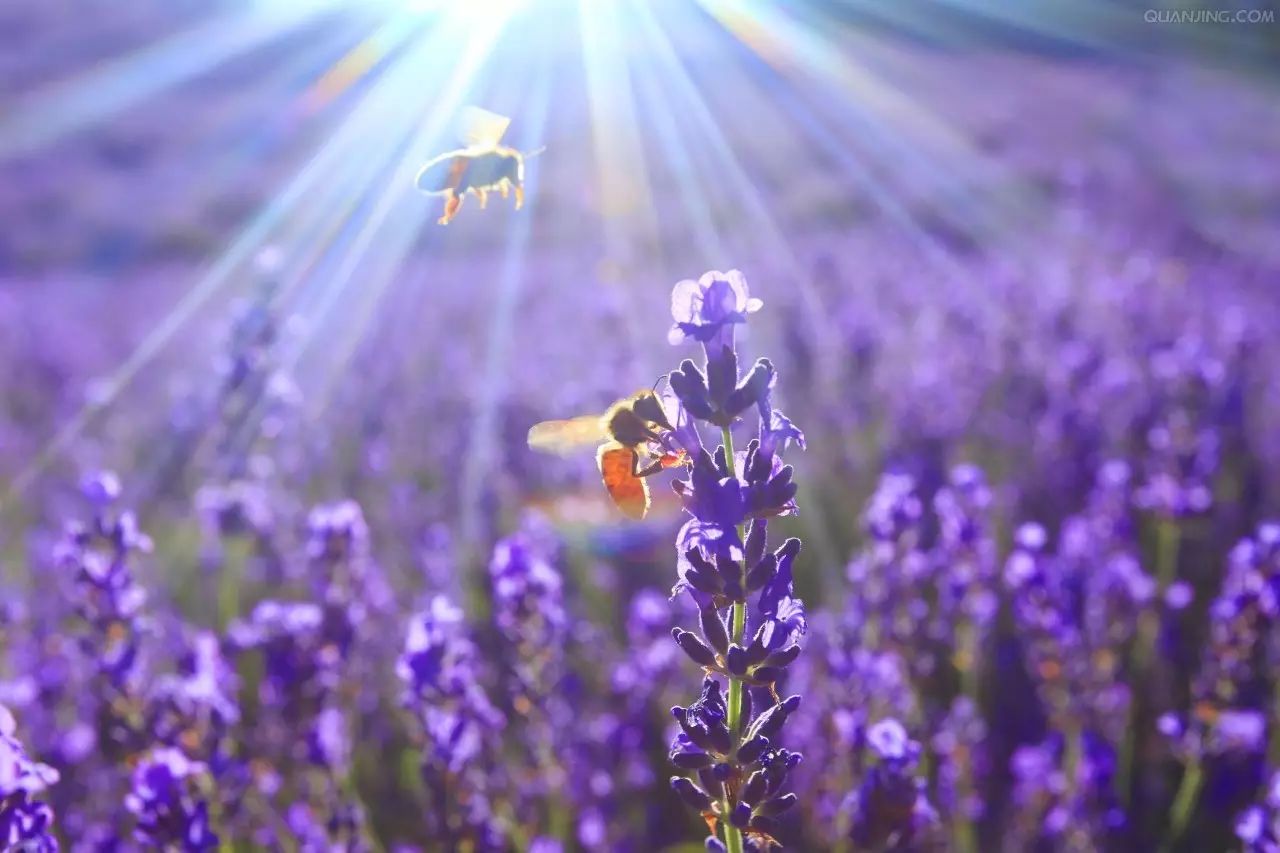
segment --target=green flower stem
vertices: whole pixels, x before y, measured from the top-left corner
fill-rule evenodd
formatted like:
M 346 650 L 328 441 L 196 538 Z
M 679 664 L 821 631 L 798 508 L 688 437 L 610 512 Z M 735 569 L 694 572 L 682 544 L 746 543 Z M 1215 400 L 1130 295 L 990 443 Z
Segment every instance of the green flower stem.
M 729 677 L 727 708 L 727 723 L 735 744 L 740 737 L 742 728 L 743 684 L 738 678 Z M 722 800 L 723 818 L 721 822 L 725 832 L 725 843 L 729 853 L 742 853 L 743 843 L 741 831 L 728 822 L 730 804 L 727 791 Z M 746 606 L 744 602 L 735 602 L 732 609 L 731 642 L 742 645 L 746 624 Z M 736 477 L 733 440 L 730 428 L 722 427 L 722 438 L 729 477 Z M 738 532 L 740 541 L 744 541 L 744 525 L 739 525 Z M 746 568 L 744 559 L 742 569 L 744 590 Z
M 1154 655 L 1159 632 L 1159 611 L 1165 592 L 1176 581 L 1180 532 L 1177 521 L 1161 518 L 1156 521 L 1155 561 L 1157 588 L 1151 603 L 1139 616 L 1136 638 L 1131 651 L 1131 682 L 1140 692 L 1146 685 L 1149 668 Z M 1130 723 L 1120 747 L 1119 766 L 1115 778 L 1115 790 L 1123 805 L 1128 805 L 1132 786 L 1132 775 L 1136 759 L 1139 706 L 1139 694 L 1135 693 L 1130 709 Z
M 1169 844 L 1171 845 L 1181 837 L 1195 809 L 1203 782 L 1203 770 L 1198 757 L 1194 756 L 1189 760 L 1170 811 Z
M 1268 758 L 1271 766 L 1275 766 L 1280 760 L 1280 726 L 1273 726 L 1268 748 Z M 1272 701 L 1272 711 L 1273 715 L 1280 715 L 1280 680 L 1273 686 Z M 1273 716 L 1273 719 L 1280 719 L 1278 716 Z

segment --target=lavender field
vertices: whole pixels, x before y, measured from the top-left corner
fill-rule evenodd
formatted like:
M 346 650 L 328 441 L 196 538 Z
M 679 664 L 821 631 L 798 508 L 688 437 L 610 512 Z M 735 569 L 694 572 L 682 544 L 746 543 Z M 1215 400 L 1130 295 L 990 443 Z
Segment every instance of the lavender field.
M 1208 21 L 1183 4 L 681 0 L 10 0 L 0 7 L 0 849 L 30 851 L 833 851 L 1280 853 L 1280 23 L 1266 6 L 1241 2 Z M 455 202 L 418 191 L 422 165 L 447 153 Z M 478 177 L 480 153 L 525 159 L 509 184 Z M 476 106 L 511 120 L 502 137 L 475 142 Z

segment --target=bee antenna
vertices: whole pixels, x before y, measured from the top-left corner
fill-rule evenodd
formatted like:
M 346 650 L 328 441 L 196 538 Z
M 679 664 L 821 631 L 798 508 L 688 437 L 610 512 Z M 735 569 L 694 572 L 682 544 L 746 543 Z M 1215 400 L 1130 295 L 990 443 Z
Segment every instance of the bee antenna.
M 526 160 L 531 159 L 545 152 L 546 148 L 545 145 L 538 148 L 522 154 L 522 158 Z

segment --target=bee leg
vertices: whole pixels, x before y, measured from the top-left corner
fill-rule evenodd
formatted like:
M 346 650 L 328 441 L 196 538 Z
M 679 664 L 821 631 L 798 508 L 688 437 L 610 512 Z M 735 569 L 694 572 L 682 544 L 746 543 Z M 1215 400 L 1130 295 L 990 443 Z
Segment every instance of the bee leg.
M 485 209 L 487 202 L 487 191 L 483 189 L 476 190 L 481 209 Z
M 510 190 L 510 181 L 504 178 L 498 185 L 501 195 L 504 200 L 508 199 Z
M 648 465 L 643 468 L 639 468 L 639 458 L 637 454 L 632 461 L 632 471 L 633 475 L 639 478 L 643 478 L 661 471 L 663 467 L 661 458 Z
M 518 210 L 522 208 L 524 197 L 523 186 L 518 184 L 514 186 L 515 209 Z
M 450 190 L 447 196 L 445 206 L 444 213 L 438 221 L 438 224 L 447 225 L 456 216 L 460 209 L 463 201 L 463 196 Z

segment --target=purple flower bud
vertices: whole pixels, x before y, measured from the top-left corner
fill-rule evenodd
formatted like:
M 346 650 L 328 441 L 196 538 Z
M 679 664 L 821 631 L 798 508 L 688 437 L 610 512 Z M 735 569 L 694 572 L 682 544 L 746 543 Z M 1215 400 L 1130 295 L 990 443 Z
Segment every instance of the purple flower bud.
M 724 622 L 715 608 L 701 608 L 699 615 L 703 636 L 711 647 L 721 654 L 727 653 L 730 642 L 728 633 Z
M 771 666 L 760 666 L 753 670 L 749 676 L 749 681 L 756 686 L 773 686 L 782 678 L 783 672 L 782 668 Z
M 738 751 L 737 757 L 740 764 L 745 766 L 755 763 L 769 746 L 769 739 L 759 735 L 745 741 Z
M 718 666 L 713 650 L 707 646 L 692 632 L 682 630 L 678 628 L 673 628 L 672 633 L 674 638 L 680 646 L 693 661 L 700 666 L 714 668 Z
M 767 521 L 762 518 L 757 518 L 750 521 L 744 549 L 744 561 L 749 566 L 757 565 L 765 556 L 767 544 Z
M 774 816 L 782 813 L 788 810 L 797 804 L 798 800 L 797 796 L 793 793 L 787 793 L 764 802 L 758 808 L 759 814 Z
M 782 669 L 794 662 L 799 655 L 801 649 L 798 644 L 794 644 L 786 648 L 769 656 L 766 660 L 768 665 L 778 669 Z
M 670 758 L 673 764 L 682 769 L 693 770 L 698 770 L 709 767 L 715 762 L 715 758 L 710 754 L 700 749 L 672 750 Z
M 699 811 L 708 810 L 711 806 L 711 797 L 686 777 L 678 776 L 672 776 L 670 782 L 671 786 L 685 803 L 692 808 Z
M 748 409 L 758 405 L 767 398 L 776 381 L 776 372 L 769 359 L 760 358 L 729 396 L 723 407 L 723 416 L 732 419 Z
M 755 564 L 747 576 L 747 592 L 756 592 L 774 580 L 778 572 L 778 562 L 775 554 L 768 554 Z
M 748 733 L 748 738 L 762 736 L 772 741 L 776 739 L 778 734 L 786 720 L 787 716 L 799 707 L 801 701 L 799 695 L 792 695 L 767 709 L 754 721 Z
M 776 818 L 764 815 L 756 815 L 751 820 L 749 824 L 749 828 L 759 833 L 771 836 L 776 836 L 780 831 L 780 824 Z
M 726 411 L 726 403 L 734 392 L 738 381 L 737 362 L 736 354 L 729 348 L 722 348 L 713 354 L 708 353 L 706 380 L 707 396 L 716 413 L 714 423 L 724 421 L 724 414 L 731 416 L 736 413 Z
M 668 376 L 668 383 L 681 405 L 689 415 L 700 420 L 714 423 L 718 417 L 717 411 L 710 398 L 710 393 L 706 383 L 706 379 L 693 362 L 686 359 L 680 364 L 679 368 Z
M 740 795 L 743 802 L 753 804 L 761 801 L 767 791 L 767 773 L 763 770 L 757 770 L 751 774 L 741 791 Z
M 108 471 L 100 471 L 85 476 L 81 482 L 81 492 L 88 501 L 97 509 L 105 508 L 119 498 L 122 492 L 120 480 L 114 472 Z

